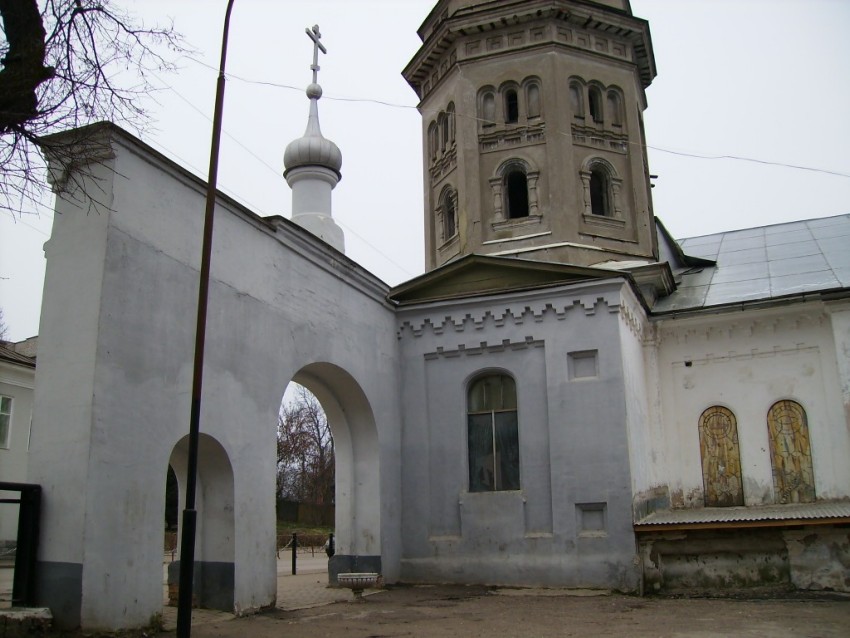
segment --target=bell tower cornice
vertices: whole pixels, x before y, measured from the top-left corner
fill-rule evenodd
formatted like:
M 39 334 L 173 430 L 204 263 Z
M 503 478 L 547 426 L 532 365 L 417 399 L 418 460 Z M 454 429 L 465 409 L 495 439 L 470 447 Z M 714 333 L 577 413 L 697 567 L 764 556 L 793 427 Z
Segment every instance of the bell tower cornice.
M 473 3 L 468 0 L 440 0 L 418 30 L 423 45 L 401 73 L 423 101 L 456 64 L 501 52 L 509 55 L 519 50 L 553 45 L 583 49 L 590 53 L 635 65 L 643 88 L 648 87 L 656 75 L 656 70 L 648 22 L 632 15 L 630 9 L 615 8 L 612 4 L 622 4 L 617 2 L 588 2 L 577 0 L 495 0 Z

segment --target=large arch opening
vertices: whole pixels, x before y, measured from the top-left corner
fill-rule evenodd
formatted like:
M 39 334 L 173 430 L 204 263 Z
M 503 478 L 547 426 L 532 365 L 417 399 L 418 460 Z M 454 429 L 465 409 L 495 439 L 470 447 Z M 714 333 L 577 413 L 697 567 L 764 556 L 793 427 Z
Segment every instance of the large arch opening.
M 334 461 L 334 486 L 333 490 L 335 553 L 328 561 L 328 579 L 331 584 L 336 584 L 338 574 L 348 572 L 381 572 L 380 464 L 377 432 L 374 414 L 363 390 L 354 378 L 342 368 L 330 363 L 313 363 L 304 367 L 294 375 L 291 381 L 307 389 L 320 403 L 332 436 Z
M 199 439 L 195 509 L 198 513 L 195 547 L 193 584 L 193 604 L 199 607 L 234 612 L 235 577 L 234 477 L 230 458 L 221 444 L 212 436 L 201 432 Z M 177 481 L 179 496 L 179 512 L 185 509 L 189 438 L 187 434 L 174 446 L 168 464 L 173 471 Z M 169 605 L 176 605 L 179 592 L 179 567 L 180 559 L 178 554 L 177 559 L 169 564 L 167 572 L 168 600 Z M 183 524 L 180 520 L 177 538 L 181 537 Z

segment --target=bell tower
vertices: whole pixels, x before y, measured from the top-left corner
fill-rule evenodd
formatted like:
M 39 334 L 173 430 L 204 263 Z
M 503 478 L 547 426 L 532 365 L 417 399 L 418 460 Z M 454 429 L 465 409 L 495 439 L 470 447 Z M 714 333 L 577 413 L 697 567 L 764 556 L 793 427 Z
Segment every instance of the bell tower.
M 431 270 L 458 257 L 473 253 L 585 265 L 612 261 L 655 261 L 657 253 L 642 116 L 646 103 L 645 90 L 656 74 L 648 23 L 633 16 L 628 0 L 439 0 L 418 31 L 423 44 L 402 73 L 419 97 L 423 131 L 426 268 Z

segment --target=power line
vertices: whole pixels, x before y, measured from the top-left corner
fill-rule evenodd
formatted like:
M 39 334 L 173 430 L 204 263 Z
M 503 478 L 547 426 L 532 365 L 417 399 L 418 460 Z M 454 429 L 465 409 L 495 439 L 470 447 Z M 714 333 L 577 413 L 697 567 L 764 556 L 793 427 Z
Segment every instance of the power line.
M 646 147 L 656 151 L 695 159 L 714 160 L 729 160 L 761 164 L 830 175 L 846 178 L 850 178 L 850 174 L 838 171 L 802 165 L 729 154 L 713 155 L 700 153 L 693 151 L 678 151 L 646 144 Z M 322 98 L 335 101 L 370 103 L 391 108 L 410 110 L 417 110 L 416 106 L 412 105 L 395 103 L 371 98 L 339 97 L 325 94 Z M 303 88 L 285 84 L 262 80 L 258 80 L 242 77 L 235 74 L 228 74 L 228 77 L 249 84 L 253 84 L 289 90 L 303 91 Z M 486 122 L 483 118 L 455 112 L 455 116 L 473 120 L 477 122 Z M 572 136 L 572 132 L 553 129 L 554 134 Z M 201 65 L 212 69 L 211 66 L 193 57 L 188 58 Z M 542 131 L 546 129 L 541 125 L 532 125 L 526 128 L 538 128 Z M 631 145 L 641 146 L 641 142 L 623 141 Z

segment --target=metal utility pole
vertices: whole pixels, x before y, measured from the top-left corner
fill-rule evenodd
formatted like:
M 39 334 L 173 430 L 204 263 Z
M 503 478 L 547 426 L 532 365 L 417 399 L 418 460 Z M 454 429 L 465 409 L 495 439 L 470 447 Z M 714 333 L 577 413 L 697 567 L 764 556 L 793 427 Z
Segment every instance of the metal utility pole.
M 224 22 L 220 63 L 215 102 L 203 238 L 197 317 L 189 439 L 188 464 L 185 506 L 182 520 L 177 627 L 177 638 L 190 638 L 193 590 L 194 557 L 197 516 L 195 505 L 201 401 L 207 309 L 215 201 L 225 82 L 225 66 L 230 16 L 234 0 L 228 0 Z

